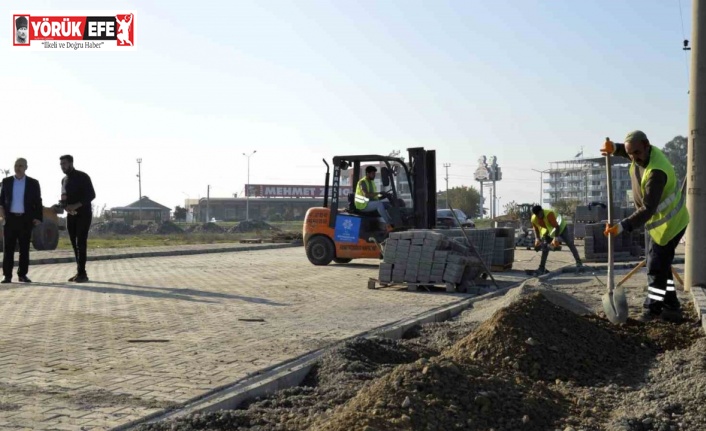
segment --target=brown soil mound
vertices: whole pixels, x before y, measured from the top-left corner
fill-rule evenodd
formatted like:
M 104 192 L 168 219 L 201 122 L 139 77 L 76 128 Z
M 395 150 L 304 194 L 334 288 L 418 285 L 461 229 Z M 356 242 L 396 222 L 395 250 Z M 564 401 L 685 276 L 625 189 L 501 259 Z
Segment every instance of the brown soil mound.
M 475 331 L 444 354 L 450 358 L 460 362 L 476 361 L 495 367 L 520 371 L 536 379 L 551 381 L 556 379 L 576 381 L 581 384 L 591 384 L 616 378 L 643 371 L 653 354 L 646 348 L 648 341 L 646 337 L 632 336 L 616 330 L 603 320 L 579 316 L 550 302 L 540 293 L 532 293 L 498 312 Z
M 129 234 L 133 233 L 133 227 L 123 222 L 110 220 L 105 222 L 98 222 L 91 225 L 90 230 L 91 233 L 106 234 Z
M 223 233 L 227 230 L 220 226 L 215 223 L 210 222 L 208 223 L 198 224 L 187 227 L 186 231 L 192 233 Z
M 395 368 L 393 372 L 365 387 L 358 395 L 335 414 L 330 422 L 314 429 L 325 431 L 344 431 L 355 430 L 378 431 L 407 430 L 476 430 L 501 429 L 546 430 L 565 411 L 566 403 L 559 395 L 521 376 L 501 373 L 492 374 L 477 365 L 456 363 L 448 359 L 435 358 L 430 361 L 422 360 Z
M 279 231 L 279 229 L 263 221 L 254 221 L 245 221 L 241 222 L 237 225 L 232 227 L 227 231 L 230 233 L 243 233 L 247 232 L 268 231 Z
M 686 321 L 679 325 L 656 321 L 646 324 L 630 321 L 625 326 L 617 327 L 596 316 L 581 316 L 554 304 L 562 299 L 545 285 L 542 292 L 521 290 L 483 323 L 460 320 L 422 325 L 409 331 L 404 340 L 396 341 L 380 338 L 351 340 L 325 353 L 301 385 L 243 405 L 240 409 L 192 415 L 176 420 L 141 426 L 140 430 L 160 431 L 173 430 L 293 431 L 314 430 L 329 431 L 458 430 L 583 430 L 587 431 L 706 430 L 706 414 L 702 412 L 706 397 L 706 343 L 691 304 L 684 303 Z
M 180 227 L 172 222 L 168 221 L 157 224 L 149 224 L 144 233 L 165 235 L 175 234 L 179 234 L 184 233 L 184 230 Z

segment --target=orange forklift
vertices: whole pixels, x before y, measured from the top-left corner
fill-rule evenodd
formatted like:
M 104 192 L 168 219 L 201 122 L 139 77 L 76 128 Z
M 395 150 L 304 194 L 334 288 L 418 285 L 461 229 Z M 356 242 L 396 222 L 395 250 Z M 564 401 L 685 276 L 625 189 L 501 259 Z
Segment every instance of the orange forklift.
M 354 203 L 356 186 L 366 165 L 380 166 L 381 193 L 390 204 L 389 213 L 396 231 L 415 229 L 432 229 L 436 223 L 436 168 L 435 151 L 417 147 L 408 149 L 408 161 L 398 157 L 375 155 L 337 156 L 333 158 L 333 177 L 330 179 L 330 165 L 323 159 L 326 166 L 324 206 L 307 210 L 303 227 L 303 239 L 307 257 L 313 265 L 327 265 L 331 262 L 347 263 L 354 259 L 383 257 L 378 245 L 388 237 L 386 225 L 377 212 L 362 212 L 356 209 Z M 343 189 L 347 194 L 341 192 L 342 176 L 347 177 L 352 187 Z

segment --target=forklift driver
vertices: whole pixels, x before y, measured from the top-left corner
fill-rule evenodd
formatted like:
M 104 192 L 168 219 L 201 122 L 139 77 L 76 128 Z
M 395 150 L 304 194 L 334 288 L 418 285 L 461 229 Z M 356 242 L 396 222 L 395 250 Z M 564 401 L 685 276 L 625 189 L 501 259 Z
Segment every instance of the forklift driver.
M 389 202 L 384 202 L 379 199 L 389 197 L 385 194 L 377 192 L 374 180 L 377 172 L 377 168 L 373 166 L 369 166 L 365 168 L 366 175 L 358 181 L 355 198 L 355 206 L 358 211 L 365 212 L 378 212 L 387 225 L 387 230 L 391 231 L 393 228 L 389 214 L 387 210 L 390 206 Z

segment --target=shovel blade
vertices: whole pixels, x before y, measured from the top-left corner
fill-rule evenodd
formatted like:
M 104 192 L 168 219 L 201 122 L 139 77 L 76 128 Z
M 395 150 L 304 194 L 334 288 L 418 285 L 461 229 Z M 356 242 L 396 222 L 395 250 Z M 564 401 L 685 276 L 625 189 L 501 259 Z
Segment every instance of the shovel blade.
M 603 308 L 607 318 L 612 324 L 622 324 L 626 322 L 628 317 L 628 304 L 624 288 L 621 286 L 616 288 L 611 292 L 604 294 L 602 298 Z

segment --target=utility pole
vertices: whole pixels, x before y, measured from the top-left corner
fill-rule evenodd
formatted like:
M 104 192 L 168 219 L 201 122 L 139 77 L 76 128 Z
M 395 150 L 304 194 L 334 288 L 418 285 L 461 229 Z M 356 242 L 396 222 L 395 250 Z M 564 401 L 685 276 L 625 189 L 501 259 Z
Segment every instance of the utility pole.
M 210 222 L 210 185 L 207 185 L 207 199 L 206 218 L 206 223 Z
M 540 205 L 542 205 L 543 187 L 543 173 L 547 172 L 545 171 L 538 170 L 534 169 L 531 169 L 532 171 L 540 173 L 540 197 L 538 203 Z
M 706 1 L 698 0 L 692 0 L 692 52 L 690 76 L 689 121 L 686 204 L 690 217 L 690 222 L 685 235 L 686 244 L 685 257 L 685 288 L 689 289 L 697 286 L 706 287 L 706 265 L 703 265 L 703 257 L 706 253 L 706 242 L 702 241 L 706 233 L 706 223 L 702 223 L 706 215 L 706 60 L 706 27 L 701 30 L 700 25 L 706 24 Z
M 249 221 L 249 198 L 250 192 L 249 188 L 250 178 L 250 157 L 256 153 L 255 149 L 250 155 L 243 153 L 243 154 L 247 159 L 247 183 L 245 193 L 246 191 L 246 221 Z
M 443 166 L 445 168 L 446 174 L 445 180 L 446 184 L 446 207 L 448 210 L 449 206 L 449 191 L 448 182 L 449 178 L 448 169 L 451 165 L 448 163 L 444 163 Z
M 479 218 L 482 219 L 484 218 L 484 202 L 483 193 L 484 187 L 484 183 L 481 179 L 481 181 L 479 181 L 480 186 L 479 211 Z
M 140 225 L 142 221 L 142 203 L 141 182 L 141 168 L 142 158 L 137 158 L 138 170 L 138 175 L 137 173 L 138 180 L 139 200 L 138 198 L 139 215 Z

